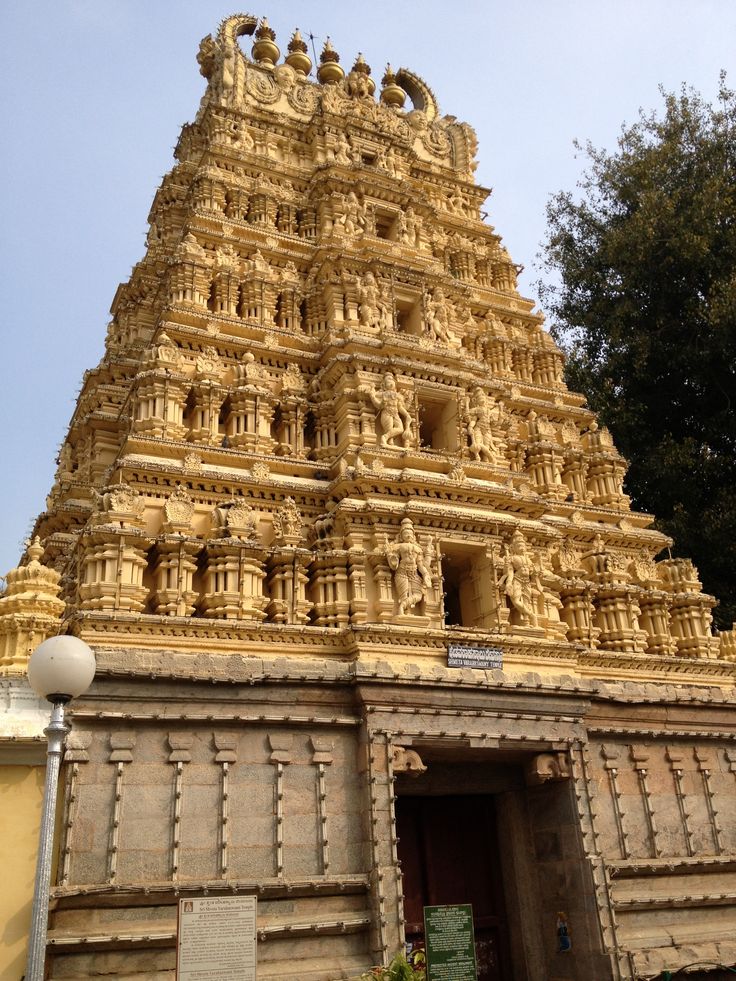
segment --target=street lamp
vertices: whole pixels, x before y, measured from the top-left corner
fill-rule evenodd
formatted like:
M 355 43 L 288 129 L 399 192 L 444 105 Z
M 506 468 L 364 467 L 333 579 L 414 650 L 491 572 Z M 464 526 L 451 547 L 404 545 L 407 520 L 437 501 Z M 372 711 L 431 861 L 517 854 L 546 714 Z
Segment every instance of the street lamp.
M 52 703 L 50 722 L 44 733 L 48 739 L 47 762 L 38 851 L 26 974 L 26 981 L 43 981 L 45 960 L 50 881 L 57 791 L 60 765 L 65 739 L 69 729 L 64 719 L 64 705 L 73 698 L 83 694 L 89 687 L 95 674 L 95 657 L 90 647 L 78 638 L 68 635 L 61 635 L 47 639 L 36 648 L 30 657 L 27 671 L 29 683 L 36 693 Z

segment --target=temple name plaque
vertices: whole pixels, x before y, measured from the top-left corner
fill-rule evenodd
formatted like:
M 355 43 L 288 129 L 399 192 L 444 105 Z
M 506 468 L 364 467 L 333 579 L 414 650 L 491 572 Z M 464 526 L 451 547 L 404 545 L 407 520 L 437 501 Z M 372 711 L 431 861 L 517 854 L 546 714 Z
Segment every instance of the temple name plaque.
M 457 905 L 424 906 L 424 919 L 428 981 L 477 981 L 477 971 L 475 951 L 472 908 L 470 904 Z
M 448 648 L 448 667 L 484 669 L 503 669 L 503 651 L 496 647 L 473 647 L 450 644 Z
M 179 900 L 177 940 L 177 981 L 256 981 L 256 897 L 200 898 Z

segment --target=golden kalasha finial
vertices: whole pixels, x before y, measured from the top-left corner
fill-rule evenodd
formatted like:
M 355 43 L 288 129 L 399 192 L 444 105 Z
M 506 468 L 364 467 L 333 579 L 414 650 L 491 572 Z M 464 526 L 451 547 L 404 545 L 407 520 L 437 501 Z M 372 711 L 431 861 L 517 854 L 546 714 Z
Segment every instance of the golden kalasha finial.
M 312 62 L 308 55 L 308 48 L 306 42 L 304 41 L 298 28 L 294 32 L 288 46 L 289 53 L 285 59 L 286 64 L 290 65 L 298 74 L 307 75 L 311 72 Z
M 387 64 L 385 73 L 382 79 L 382 89 L 380 97 L 381 101 L 386 105 L 398 108 L 403 107 L 405 101 L 406 95 L 405 91 L 397 84 L 396 76 L 392 69 L 390 64 Z
M 275 33 L 268 23 L 267 19 L 264 16 L 255 32 L 256 40 L 252 47 L 252 56 L 257 63 L 267 66 L 274 66 L 280 55 L 280 51 L 278 47 L 275 43 Z
M 342 68 L 339 64 L 339 55 L 334 48 L 329 37 L 328 37 L 325 42 L 320 58 L 320 66 L 317 72 L 318 80 L 324 84 L 334 84 L 343 80 L 345 74 Z

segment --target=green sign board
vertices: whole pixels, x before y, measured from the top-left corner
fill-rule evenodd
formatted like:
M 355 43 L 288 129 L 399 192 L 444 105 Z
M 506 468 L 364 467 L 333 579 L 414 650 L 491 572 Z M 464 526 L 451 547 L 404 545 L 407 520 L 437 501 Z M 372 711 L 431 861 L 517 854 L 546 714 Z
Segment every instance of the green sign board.
M 425 937 L 428 975 L 428 981 L 477 981 L 472 909 L 470 904 L 460 905 L 424 906 Z

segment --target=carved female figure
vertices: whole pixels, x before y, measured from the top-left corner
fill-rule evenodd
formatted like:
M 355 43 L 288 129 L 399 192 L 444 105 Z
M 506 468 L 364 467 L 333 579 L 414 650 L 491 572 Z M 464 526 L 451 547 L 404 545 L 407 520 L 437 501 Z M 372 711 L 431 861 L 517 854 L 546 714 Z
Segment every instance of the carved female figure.
M 504 570 L 498 586 L 503 589 L 512 606 L 518 613 L 521 625 L 537 626 L 537 601 L 544 593 L 539 574 L 534 565 L 522 533 L 517 529 L 514 533 L 504 555 Z
M 431 567 L 431 554 L 425 554 L 425 550 L 417 542 L 411 519 L 405 517 L 402 521 L 398 541 L 385 546 L 386 558 L 394 576 L 394 584 L 397 597 L 399 614 L 404 615 L 424 599 L 432 585 Z
M 362 385 L 358 391 L 367 395 L 378 412 L 378 416 L 381 427 L 380 446 L 385 447 L 393 445 L 392 441 L 397 437 L 401 437 L 403 445 L 407 445 L 412 436 L 411 417 L 403 397 L 397 390 L 395 376 L 388 371 L 383 377 L 380 390 L 372 389 Z

